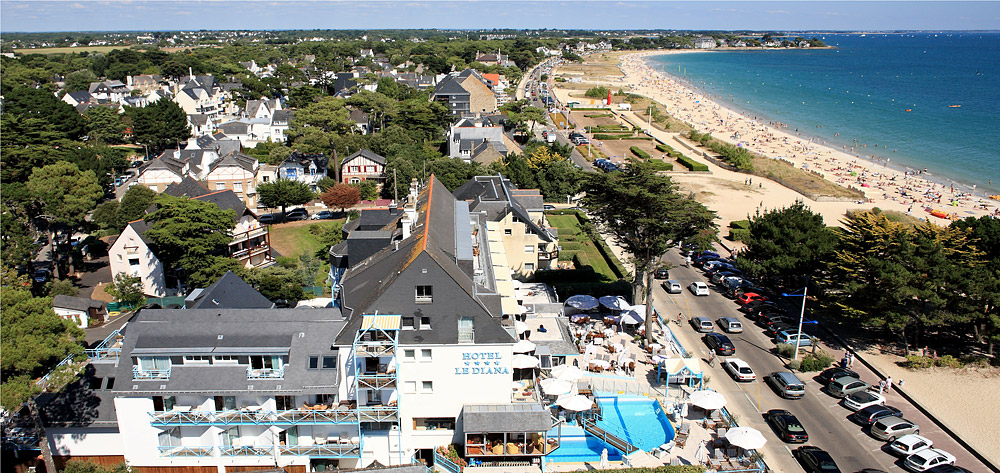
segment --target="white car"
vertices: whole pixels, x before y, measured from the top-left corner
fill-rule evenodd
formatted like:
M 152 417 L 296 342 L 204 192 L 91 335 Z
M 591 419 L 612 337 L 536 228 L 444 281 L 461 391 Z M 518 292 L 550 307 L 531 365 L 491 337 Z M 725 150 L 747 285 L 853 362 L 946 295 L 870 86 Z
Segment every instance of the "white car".
M 736 381 L 752 381 L 756 379 L 756 375 L 747 363 L 741 359 L 733 357 L 734 358 L 726 358 L 723 364 L 724 368 L 731 374 Z
M 854 393 L 842 399 L 844 406 L 853 411 L 857 411 L 874 405 L 885 405 L 885 397 L 877 392 L 869 390 Z
M 705 282 L 693 282 L 687 287 L 694 295 L 699 296 L 709 296 L 709 289 Z
M 934 443 L 930 440 L 917 434 L 909 434 L 901 437 L 889 444 L 889 449 L 894 453 L 901 456 L 909 456 L 921 451 L 932 447 Z
M 905 459 L 904 466 L 908 469 L 915 472 L 922 472 L 941 465 L 949 464 L 953 464 L 956 460 L 954 456 L 940 449 L 932 448 L 928 448 L 919 451 L 909 456 Z

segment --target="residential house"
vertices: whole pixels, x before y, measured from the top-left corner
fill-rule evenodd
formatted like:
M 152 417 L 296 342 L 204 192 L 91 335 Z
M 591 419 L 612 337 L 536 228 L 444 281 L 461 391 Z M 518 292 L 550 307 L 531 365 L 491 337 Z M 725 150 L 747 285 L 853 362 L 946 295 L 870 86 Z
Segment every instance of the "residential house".
M 88 92 L 94 98 L 100 101 L 106 101 L 114 103 L 120 103 L 124 97 L 129 96 L 130 92 L 129 88 L 123 82 L 116 80 L 108 80 L 110 81 L 95 82 L 91 82 Z
M 260 293 L 233 272 L 228 271 L 208 288 L 197 288 L 185 297 L 184 309 L 273 309 L 275 304 Z
M 462 118 L 450 127 L 447 134 L 448 140 L 448 155 L 453 158 L 460 158 L 468 162 L 474 161 L 486 164 L 506 155 L 508 151 L 503 139 L 503 127 L 498 118 L 494 116 L 477 115 L 475 116 Z
M 253 74 L 256 75 L 261 71 L 261 69 L 254 60 L 247 62 L 240 62 L 239 64 Z
M 330 160 L 323 154 L 306 154 L 295 151 L 283 162 L 278 166 L 277 173 L 277 179 L 290 179 L 305 183 L 311 186 L 315 192 L 317 189 L 316 184 L 319 180 L 327 175 L 327 166 Z
M 340 164 L 340 174 L 342 182 L 350 184 L 356 184 L 366 180 L 374 180 L 379 183 L 385 182 L 385 170 L 386 162 L 385 158 L 367 149 L 362 149 L 357 152 L 344 159 Z
M 244 203 L 247 207 L 255 208 L 257 199 L 256 186 L 256 174 L 259 164 L 257 159 L 239 152 L 233 152 L 213 162 L 209 167 L 209 171 L 205 178 L 208 188 L 213 191 L 228 190 L 233 191 Z
M 191 128 L 192 134 L 194 136 L 210 135 L 215 132 L 216 127 L 207 114 L 189 114 L 187 118 L 188 123 Z
M 550 227 L 543 212 L 543 199 L 538 189 L 517 189 L 502 175 L 495 176 L 476 176 L 455 190 L 455 198 L 468 202 L 470 212 L 482 214 L 487 222 L 496 223 L 503 234 L 502 240 L 510 270 L 520 279 L 529 279 L 538 270 L 558 268 L 558 230 Z
M 173 99 L 187 114 L 203 114 L 208 115 L 210 119 L 215 120 L 221 116 L 224 110 L 224 100 L 228 94 L 224 93 L 219 83 L 211 75 L 197 76 L 191 74 L 184 76 L 178 81 L 176 93 Z
M 239 140 L 231 139 L 220 133 L 214 135 L 203 135 L 196 138 L 190 138 L 186 147 L 187 150 L 201 149 L 215 151 L 216 155 L 221 156 L 225 156 L 231 153 L 242 151 L 242 146 Z
M 130 75 L 126 77 L 126 84 L 129 89 L 138 91 L 143 95 L 162 89 L 166 83 L 160 75 L 138 75 L 134 76 Z
M 371 131 L 370 126 L 369 115 L 361 110 L 355 109 L 350 110 L 350 118 L 355 124 L 355 128 L 359 130 L 362 135 L 367 135 Z
M 103 324 L 107 317 L 107 310 L 104 302 L 86 298 L 64 295 L 60 294 L 53 297 L 53 308 L 56 314 L 62 318 L 73 321 L 80 328 L 86 328 Z
M 497 98 L 485 79 L 477 72 L 471 69 L 467 69 L 459 73 L 453 73 L 440 80 L 431 95 L 431 100 L 441 102 L 447 106 L 452 114 L 458 116 L 466 116 L 478 113 L 495 113 L 497 109 Z
M 716 42 L 715 38 L 706 36 L 702 36 L 692 40 L 692 43 L 695 49 L 712 49 L 716 47 Z
M 168 149 L 141 170 L 136 182 L 149 188 L 155 192 L 162 192 L 166 186 L 172 183 L 181 181 L 185 176 L 189 175 L 199 180 L 205 179 L 212 163 L 219 159 L 219 155 L 215 149 L 194 149 L 172 150 Z
M 164 297 L 168 295 L 164 266 L 154 253 L 145 237 L 145 233 L 150 227 L 144 220 L 139 220 L 129 223 L 123 231 L 113 242 L 108 252 L 112 278 L 120 274 L 139 277 L 141 281 L 143 292 L 147 297 Z
M 510 59 L 507 55 L 500 53 L 499 49 L 495 52 L 481 53 L 477 52 L 475 61 L 489 65 L 498 65 L 502 67 L 516 67 L 516 63 Z
M 292 120 L 294 119 L 294 111 L 286 109 L 273 111 L 270 124 L 270 141 L 277 143 L 282 143 L 286 141 L 286 137 Z
M 68 92 L 62 97 L 62 101 L 69 104 L 74 107 L 84 104 L 88 104 L 92 102 L 96 102 L 96 98 L 93 98 L 88 91 L 77 91 L 75 92 Z

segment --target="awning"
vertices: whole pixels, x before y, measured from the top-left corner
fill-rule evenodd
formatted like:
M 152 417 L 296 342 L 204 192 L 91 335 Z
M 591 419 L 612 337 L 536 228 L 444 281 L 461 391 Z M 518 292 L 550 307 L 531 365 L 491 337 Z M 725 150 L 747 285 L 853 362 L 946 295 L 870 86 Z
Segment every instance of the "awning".
M 700 360 L 693 358 L 672 358 L 663 361 L 663 370 L 671 375 L 678 374 L 683 368 L 687 368 L 693 375 L 701 374 L 703 370 L 700 365 Z
M 549 412 L 539 403 L 518 403 L 516 404 L 484 405 L 464 405 L 462 414 L 464 431 L 468 433 L 487 433 L 544 432 L 551 429 L 551 420 Z
M 361 330 L 367 330 L 373 328 L 384 330 L 399 330 L 401 323 L 401 316 L 397 314 L 395 315 L 366 315 L 363 315 Z

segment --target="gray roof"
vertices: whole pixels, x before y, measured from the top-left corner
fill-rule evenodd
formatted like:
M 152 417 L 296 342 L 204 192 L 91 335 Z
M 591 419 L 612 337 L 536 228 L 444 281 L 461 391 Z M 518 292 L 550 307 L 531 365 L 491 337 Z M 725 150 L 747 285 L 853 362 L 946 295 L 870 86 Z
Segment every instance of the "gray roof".
M 513 404 L 467 405 L 463 407 L 462 416 L 463 430 L 467 433 L 529 432 L 544 432 L 551 429 L 552 424 L 549 412 L 539 403 L 519 403 Z
M 186 304 L 188 309 L 265 309 L 274 307 L 274 304 L 233 272 L 228 271 L 210 286 L 199 293 L 197 298 L 191 303 Z
M 170 184 L 164 189 L 164 193 L 176 197 L 182 197 L 193 198 L 212 193 L 197 181 L 189 176 L 185 176 L 180 182 Z
M 314 163 L 318 171 L 325 173 L 329 159 L 322 153 L 310 154 L 302 153 L 295 151 L 289 155 L 289 156 L 279 167 L 288 164 L 295 164 L 307 168 L 312 163 Z
M 318 394 L 335 393 L 340 376 L 334 370 L 312 370 L 307 367 L 308 356 L 338 355 L 338 348 L 331 345 L 344 325 L 339 308 L 304 309 L 268 309 L 143 309 L 127 324 L 114 392 L 119 395 L 161 393 L 257 393 Z M 182 364 L 183 354 L 213 354 L 235 355 L 239 359 L 251 354 L 270 355 L 288 353 L 283 378 L 247 379 L 247 364 L 230 365 L 188 366 Z M 136 355 L 171 356 L 172 365 L 169 379 L 135 380 L 132 373 Z
M 59 308 L 63 308 L 81 311 L 87 311 L 92 308 L 99 309 L 104 309 L 104 302 L 86 298 L 64 295 L 60 294 L 53 297 L 53 307 Z
M 294 117 L 294 111 L 287 109 L 283 109 L 274 111 L 272 118 L 272 124 L 289 124 Z
M 367 149 L 362 149 L 357 152 L 344 159 L 341 163 L 341 167 L 359 156 L 364 157 L 380 164 L 386 165 L 385 158 Z
M 114 405 L 114 397 L 111 385 L 119 386 L 116 376 L 117 369 L 112 361 L 106 362 L 91 362 L 85 366 L 79 378 L 55 393 L 46 392 L 38 395 L 37 402 L 45 427 L 105 427 L 112 428 L 117 426 L 117 417 Z M 123 384 L 128 381 L 122 380 Z
M 91 99 L 91 94 L 87 91 L 77 91 L 73 92 L 66 93 L 75 101 L 80 104 L 84 103 L 88 103 Z
M 220 131 L 228 135 L 244 135 L 249 133 L 250 123 L 246 121 L 237 120 L 221 124 L 216 128 Z
M 470 95 L 469 91 L 465 89 L 457 79 L 453 76 L 447 76 L 438 83 L 433 92 L 432 96 L 447 95 Z
M 209 120 L 209 116 L 205 114 L 188 114 L 188 120 L 192 125 L 199 126 L 203 126 L 208 124 Z
M 221 166 L 237 166 L 248 172 L 254 173 L 257 163 L 257 159 L 239 152 L 233 152 L 214 162 L 210 166 L 210 170 L 214 171 L 216 169 Z
M 528 203 L 533 210 L 538 210 L 542 208 L 540 196 L 536 198 L 537 190 L 515 190 L 509 180 L 498 174 L 494 176 L 476 176 L 455 190 L 455 197 L 462 200 L 470 201 L 470 210 L 478 212 L 485 212 L 490 221 L 499 221 L 509 213 L 513 213 L 542 238 L 547 241 L 555 240 L 555 235 L 539 225 L 531 219 L 523 203 Z
M 196 197 L 192 199 L 213 203 L 223 210 L 233 209 L 234 213 L 234 220 L 236 221 L 248 211 L 244 202 L 231 190 L 223 190 Z

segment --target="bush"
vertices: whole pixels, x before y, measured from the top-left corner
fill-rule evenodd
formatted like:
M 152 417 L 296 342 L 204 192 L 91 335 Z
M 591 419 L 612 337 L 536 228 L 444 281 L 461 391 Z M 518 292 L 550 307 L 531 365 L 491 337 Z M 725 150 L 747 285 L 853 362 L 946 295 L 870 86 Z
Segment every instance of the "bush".
M 750 238 L 750 231 L 747 229 L 732 228 L 729 232 L 728 239 L 731 241 L 744 241 Z
M 613 114 L 609 113 L 602 113 L 598 114 L 585 114 L 584 117 L 587 118 L 598 118 L 613 117 Z
M 652 159 L 647 162 L 651 168 L 655 171 L 672 171 L 674 166 L 670 163 L 664 162 L 660 160 Z
M 780 357 L 789 358 L 793 357 L 795 347 L 791 344 L 778 343 L 777 346 L 777 352 Z
M 593 137 L 594 140 L 619 140 L 633 137 L 631 134 L 594 134 Z
M 916 370 L 919 369 L 926 369 L 934 366 L 934 359 L 928 356 L 910 355 L 906 355 L 906 361 L 901 364 L 904 368 Z
M 950 355 L 944 355 L 935 360 L 935 365 L 940 367 L 953 368 L 960 368 L 964 367 L 964 363 L 958 359 Z
M 749 229 L 750 227 L 750 221 L 745 219 L 746 220 L 732 221 L 729 226 L 732 228 L 737 229 Z
M 646 160 L 650 159 L 651 156 L 648 153 L 641 149 L 635 146 L 631 146 L 630 149 L 631 153 L 640 158 Z
M 823 370 L 831 366 L 834 360 L 830 354 L 823 350 L 817 350 L 815 353 L 807 355 L 803 358 L 799 370 L 803 372 L 818 371 Z
M 599 86 L 587 90 L 584 95 L 590 98 L 606 98 L 610 91 L 607 87 L 603 86 Z
M 691 171 L 708 171 L 708 167 L 706 164 L 695 161 L 685 156 L 681 155 L 677 155 L 677 160 Z

